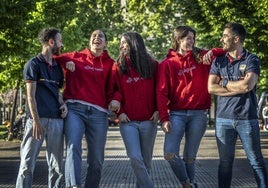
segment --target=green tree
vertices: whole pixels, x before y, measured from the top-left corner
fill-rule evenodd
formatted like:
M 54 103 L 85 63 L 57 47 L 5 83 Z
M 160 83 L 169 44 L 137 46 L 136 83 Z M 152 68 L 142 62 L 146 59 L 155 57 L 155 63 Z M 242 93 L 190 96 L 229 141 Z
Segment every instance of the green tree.
M 268 32 L 266 28 L 268 28 L 268 14 L 267 10 L 268 6 L 268 0 L 246 0 L 242 2 L 238 0 L 224 0 L 220 1 L 206 0 L 181 0 L 180 5 L 182 12 L 182 17 L 186 22 L 186 23 L 194 26 L 198 31 L 198 45 L 205 47 L 210 48 L 214 46 L 221 46 L 219 40 L 221 36 L 225 23 L 230 22 L 240 22 L 246 27 L 247 31 L 247 38 L 245 42 L 245 47 L 252 52 L 256 54 L 260 57 L 262 64 L 262 68 L 260 81 L 258 85 L 258 92 L 264 91 L 268 89 L 267 84 L 268 74 L 267 70 L 268 66 L 267 64 L 268 60 L 268 50 L 267 46 L 268 40 Z
M 96 29 L 102 29 L 107 33 L 109 41 L 108 50 L 113 58 L 117 58 L 120 35 L 127 31 L 136 31 L 141 33 L 153 55 L 159 60 L 163 59 L 170 44 L 170 38 L 171 28 L 179 22 L 179 10 L 176 1 L 164 1 L 148 0 L 144 1 L 126 0 L 125 5 L 118 0 L 95 0 L 97 1 L 85 0 L 76 1 L 70 0 L 38 0 L 34 1 L 30 0 L 1 0 L 0 19 L 4 21 L 0 23 L 0 42 L 1 57 L 0 68 L 0 91 L 13 87 L 18 79 L 22 79 L 22 68 L 26 61 L 40 51 L 40 45 L 37 39 L 37 35 L 41 28 L 51 26 L 61 29 L 63 34 L 63 40 L 65 47 L 64 51 L 69 51 L 80 50 L 88 45 L 89 34 Z
M 0 66 L 0 90 L 11 88 L 15 85 L 16 80 L 21 79 L 20 73 L 22 69 L 22 64 L 24 60 L 28 53 L 26 49 L 31 45 L 31 41 L 25 39 L 25 35 L 26 37 L 28 32 L 26 29 L 26 23 L 28 19 L 27 13 L 34 7 L 34 3 L 31 1 L 22 1 L 24 2 L 12 0 L 10 1 L 6 0 L 2 0 L 0 4 L 1 4 L 0 15 L 0 47 L 1 51 L 0 56 L 1 61 Z
M 41 28 L 51 26 L 61 29 L 63 34 L 63 40 L 65 47 L 64 51 L 68 51 L 81 50 L 87 46 L 90 33 L 96 29 L 102 29 L 107 33 L 109 41 L 108 50 L 111 56 L 116 60 L 118 53 L 119 42 L 121 34 L 127 31 L 137 31 L 144 37 L 146 44 L 155 58 L 160 61 L 165 57 L 167 51 L 170 46 L 170 40 L 173 29 L 176 25 L 187 24 L 193 26 L 198 32 L 197 45 L 201 47 L 208 48 L 221 45 L 219 41 L 222 31 L 223 26 L 226 22 L 235 21 L 243 23 L 246 27 L 248 31 L 248 36 L 245 44 L 247 49 L 257 54 L 260 58 L 262 62 L 262 72 L 260 84 L 260 89 L 263 90 L 267 89 L 266 83 L 268 74 L 266 70 L 266 66 L 268 50 L 267 45 L 268 37 L 266 28 L 268 24 L 267 14 L 268 2 L 265 0 L 245 0 L 243 3 L 237 0 L 225 0 L 221 1 L 205 0 L 167 0 L 163 1 L 155 0 L 94 0 L 81 0 L 77 1 L 71 0 L 2 0 L 0 12 L 0 30 L 0 49 L 2 53 L 0 55 L 1 60 L 0 65 L 0 92 L 14 86 L 17 80 L 22 80 L 22 68 L 26 61 L 40 51 L 40 45 L 37 39 L 37 35 Z
M 180 16 L 180 10 L 178 6 L 178 2 L 169 0 L 164 1 L 152 0 L 139 1 L 135 0 L 129 0 L 124 8 L 122 13 L 124 18 L 125 31 L 136 31 L 140 33 L 145 40 L 145 42 L 154 57 L 160 61 L 164 58 L 170 45 L 171 33 L 174 27 L 181 22 Z

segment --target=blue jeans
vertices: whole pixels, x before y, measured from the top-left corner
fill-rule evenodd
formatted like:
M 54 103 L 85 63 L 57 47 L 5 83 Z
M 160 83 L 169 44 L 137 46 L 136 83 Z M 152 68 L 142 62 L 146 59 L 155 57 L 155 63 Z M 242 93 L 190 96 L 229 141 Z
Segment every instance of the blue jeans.
M 219 154 L 220 159 L 219 163 L 218 174 L 218 182 L 219 188 L 229 188 L 231 185 L 232 173 L 232 169 L 234 160 L 235 152 L 235 148 L 237 136 L 239 136 L 248 159 L 253 169 L 255 178 L 257 182 L 259 188 L 268 188 L 268 178 L 265 163 L 262 155 L 260 143 L 260 136 L 258 120 L 236 120 L 220 118 L 216 118 L 216 135 Z
M 155 140 L 157 131 L 157 124 L 151 121 L 134 121 L 126 123 L 120 123 L 120 130 L 127 152 L 127 154 L 130 159 L 131 165 L 135 175 L 137 179 L 136 187 L 143 188 L 154 188 L 153 183 L 149 175 L 151 169 L 151 165 L 154 145 Z
M 165 134 L 164 150 L 164 154 L 165 158 L 169 163 L 174 173 L 181 183 L 188 182 L 194 182 L 195 170 L 195 160 L 200 143 L 203 136 L 205 132 L 207 124 L 207 110 L 181 110 L 179 111 L 170 111 L 170 117 L 171 127 L 169 132 Z M 183 159 L 179 156 L 180 152 L 180 147 L 182 139 L 185 134 L 185 142 L 183 154 Z
M 29 118 L 26 123 L 25 128 L 24 136 L 21 145 L 20 155 L 21 159 L 19 171 L 17 178 L 16 187 L 19 188 L 32 188 L 33 173 L 35 168 L 36 161 L 44 140 L 46 141 L 46 156 L 48 167 L 48 188 L 61 188 L 62 186 L 63 174 L 62 170 L 63 148 L 63 120 L 61 119 L 40 118 L 41 123 L 46 129 L 45 133 L 40 140 L 37 140 L 32 137 L 33 125 L 33 120 Z
M 101 173 L 104 159 L 104 152 L 108 127 L 108 117 L 107 113 L 97 110 L 96 108 L 78 103 L 67 103 L 68 107 L 68 114 L 65 120 L 65 125 L 64 130 L 66 141 L 66 154 L 65 173 L 65 177 L 66 187 L 74 186 L 75 185 L 81 187 L 81 181 L 82 159 L 82 140 L 84 133 L 87 143 L 87 171 L 86 178 L 85 187 L 98 188 L 101 177 Z

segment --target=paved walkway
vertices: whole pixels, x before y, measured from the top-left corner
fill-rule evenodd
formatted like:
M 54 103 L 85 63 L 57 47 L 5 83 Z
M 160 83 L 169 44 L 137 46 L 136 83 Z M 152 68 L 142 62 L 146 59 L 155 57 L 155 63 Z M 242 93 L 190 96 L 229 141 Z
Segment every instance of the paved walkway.
M 103 168 L 103 173 L 100 188 L 134 188 L 135 178 L 129 163 L 121 137 L 119 132 L 118 127 L 110 127 L 109 130 L 105 153 L 105 160 Z M 208 129 L 202 141 L 197 158 L 196 173 L 196 180 L 199 184 L 201 188 L 217 188 L 217 169 L 218 157 L 216 143 L 213 130 Z M 0 188 L 9 188 L 14 187 L 19 165 L 19 142 L 2 142 L 0 144 Z M 160 129 L 157 135 L 154 152 L 152 173 L 151 175 L 155 185 L 155 188 L 180 188 L 178 181 L 172 172 L 167 162 L 163 158 L 163 141 L 164 135 Z M 257 186 L 255 182 L 254 176 L 246 158 L 240 142 L 238 141 L 237 145 L 236 156 L 233 171 L 233 178 L 232 187 L 237 188 L 256 188 Z M 47 167 L 45 157 L 44 146 L 39 157 L 34 175 L 34 188 L 45 188 L 47 180 Z M 262 150 L 267 164 L 268 166 L 268 132 L 262 132 L 261 136 Z M 86 154 L 85 141 L 83 141 L 83 182 L 85 178 Z

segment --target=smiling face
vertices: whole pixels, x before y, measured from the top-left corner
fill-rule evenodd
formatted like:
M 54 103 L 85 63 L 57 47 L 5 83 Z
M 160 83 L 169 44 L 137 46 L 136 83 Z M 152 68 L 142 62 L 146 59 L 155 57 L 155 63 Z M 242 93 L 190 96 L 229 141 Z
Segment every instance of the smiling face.
M 122 37 L 121 39 L 120 46 L 120 51 L 126 56 L 128 56 L 130 52 L 130 48 L 125 38 L 126 37 Z
M 181 45 L 179 45 L 180 47 L 180 51 L 185 52 L 186 52 L 193 49 L 194 44 L 195 40 L 195 38 L 194 33 L 189 31 L 187 35 L 188 36 L 183 37 L 185 38 L 179 39 L 178 43 Z
M 95 30 L 91 35 L 89 43 L 90 49 L 93 51 L 99 51 L 99 50 L 103 51 L 107 45 L 107 40 L 105 34 L 100 30 Z

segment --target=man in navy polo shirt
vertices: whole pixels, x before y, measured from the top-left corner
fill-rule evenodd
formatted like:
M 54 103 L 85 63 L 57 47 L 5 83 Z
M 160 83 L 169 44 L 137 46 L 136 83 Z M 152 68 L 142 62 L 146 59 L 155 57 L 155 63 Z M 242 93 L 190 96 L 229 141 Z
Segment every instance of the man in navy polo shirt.
M 257 112 L 256 85 L 260 71 L 260 62 L 257 56 L 247 51 L 243 46 L 246 35 L 246 31 L 242 24 L 236 23 L 228 23 L 225 26 L 221 41 L 223 49 L 227 51 L 226 55 L 217 57 L 212 65 L 208 82 L 208 91 L 212 94 L 218 95 L 216 122 L 216 137 L 220 160 L 218 170 L 218 182 L 219 188 L 229 188 L 231 185 L 232 173 L 232 169 L 235 153 L 235 146 L 238 135 L 239 136 L 248 159 L 253 169 L 257 184 L 259 188 L 268 188 L 268 178 L 265 164 L 261 150 L 260 141 L 260 135 Z
M 20 150 L 21 161 L 18 175 L 16 185 L 17 188 L 28 188 L 32 187 L 33 173 L 37 157 L 39 153 L 44 140 L 46 141 L 46 155 L 48 166 L 48 188 L 58 188 L 62 187 L 62 182 L 63 176 L 62 169 L 63 147 L 63 119 L 67 114 L 67 108 L 63 101 L 59 91 L 63 84 L 63 73 L 59 64 L 53 59 L 53 55 L 59 54 L 62 47 L 63 47 L 61 35 L 59 30 L 54 28 L 46 28 L 41 31 L 39 35 L 39 39 L 42 45 L 42 52 L 28 61 L 25 66 L 23 71 L 27 94 L 28 109 L 30 116 L 27 120 L 25 127 L 25 131 L 23 140 L 21 144 L 21 152 Z

